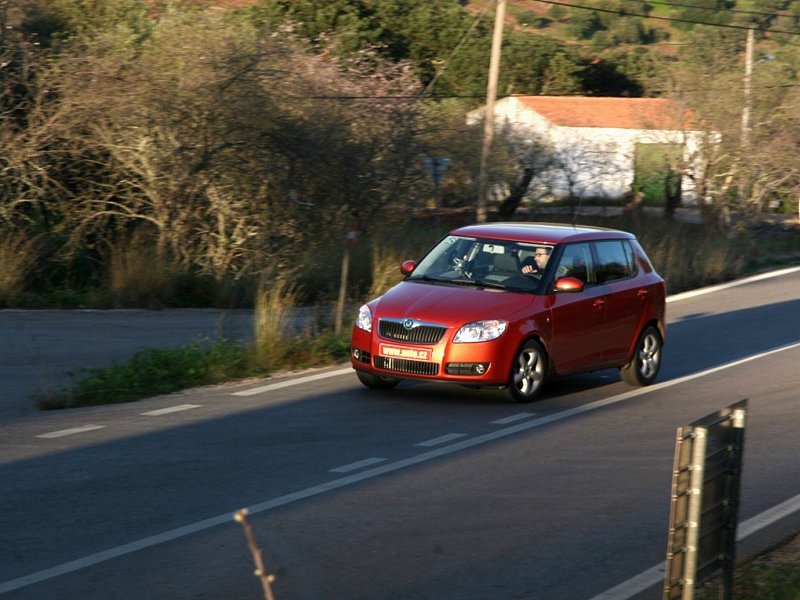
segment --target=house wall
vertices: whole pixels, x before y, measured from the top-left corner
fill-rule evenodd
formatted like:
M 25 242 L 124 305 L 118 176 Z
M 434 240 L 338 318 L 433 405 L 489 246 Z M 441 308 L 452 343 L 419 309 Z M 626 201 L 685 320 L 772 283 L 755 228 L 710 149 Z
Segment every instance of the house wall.
M 556 162 L 547 175 L 554 197 L 570 196 L 587 198 L 592 197 L 614 199 L 622 198 L 631 191 L 634 180 L 636 148 L 638 144 L 672 144 L 683 146 L 683 164 L 688 166 L 681 183 L 683 201 L 691 203 L 697 199 L 693 178 L 689 176 L 700 164 L 695 165 L 701 139 L 700 132 L 660 131 L 630 129 L 551 127 L 549 129 L 549 142 L 554 150 Z
M 554 161 L 549 165 L 542 165 L 542 171 L 531 184 L 537 196 L 544 191 L 556 198 L 569 196 L 620 199 L 630 192 L 634 179 L 635 150 L 637 144 L 676 144 L 684 146 L 683 163 L 687 166 L 681 184 L 683 202 L 696 203 L 696 191 L 691 174 L 700 169 L 700 151 L 703 132 L 696 131 L 677 131 L 557 126 L 526 106 L 515 97 L 505 97 L 495 104 L 496 127 L 509 126 L 521 133 L 541 141 L 552 148 Z M 474 124 L 483 119 L 484 109 L 479 109 L 467 115 L 467 122 Z

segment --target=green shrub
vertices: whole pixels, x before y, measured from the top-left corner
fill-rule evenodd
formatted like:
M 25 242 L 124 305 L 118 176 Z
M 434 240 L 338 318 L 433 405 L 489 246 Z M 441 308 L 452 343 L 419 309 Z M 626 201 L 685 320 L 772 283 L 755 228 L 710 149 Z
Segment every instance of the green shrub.
M 39 406 L 44 409 L 61 408 L 127 402 L 177 391 L 188 388 L 254 375 L 264 375 L 264 371 L 251 364 L 245 347 L 224 341 L 218 341 L 208 346 L 198 342 L 174 349 L 163 349 L 147 348 L 139 351 L 125 364 L 115 363 L 107 367 L 83 370 L 85 377 L 77 381 L 71 389 L 61 393 L 37 399 Z

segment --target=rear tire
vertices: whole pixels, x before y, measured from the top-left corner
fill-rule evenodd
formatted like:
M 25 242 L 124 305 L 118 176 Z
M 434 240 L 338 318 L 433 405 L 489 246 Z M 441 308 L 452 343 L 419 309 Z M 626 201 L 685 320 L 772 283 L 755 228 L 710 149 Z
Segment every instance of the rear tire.
M 533 401 L 539 394 L 543 385 L 547 371 L 547 358 L 543 347 L 536 340 L 528 340 L 521 348 L 517 354 L 513 364 L 509 382 L 508 389 L 513 401 L 519 403 L 527 403 Z
M 644 331 L 637 342 L 632 361 L 627 365 L 620 368 L 621 377 L 627 384 L 635 386 L 646 386 L 652 384 L 656 378 L 660 369 L 663 343 L 660 335 L 656 328 L 649 326 Z
M 393 388 L 399 383 L 399 379 L 377 375 L 360 371 L 356 371 L 356 374 L 361 383 L 367 387 L 374 389 L 380 389 L 384 390 Z

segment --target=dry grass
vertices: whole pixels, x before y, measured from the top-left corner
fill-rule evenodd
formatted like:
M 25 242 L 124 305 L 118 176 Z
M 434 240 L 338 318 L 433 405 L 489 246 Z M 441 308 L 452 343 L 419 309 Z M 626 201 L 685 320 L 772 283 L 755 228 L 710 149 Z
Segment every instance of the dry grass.
M 400 271 L 400 265 L 404 257 L 397 250 L 389 249 L 375 243 L 373 247 L 371 265 L 371 284 L 368 295 L 369 299 L 375 298 L 383 294 L 400 281 L 403 277 Z
M 13 304 L 15 299 L 21 295 L 24 289 L 27 277 L 38 261 L 38 254 L 35 241 L 24 233 L 0 233 L 0 306 L 8 306 Z
M 114 304 L 119 307 L 160 308 L 169 304 L 172 297 L 175 278 L 175 270 L 166 258 L 160 255 L 152 244 L 140 236 L 134 235 L 130 240 L 116 247 L 112 252 L 110 262 L 110 279 L 109 284 Z
M 256 294 L 255 304 L 254 361 L 261 368 L 271 371 L 283 362 L 284 357 L 292 350 L 288 341 L 290 336 L 289 327 L 294 308 L 297 304 L 298 292 L 296 287 L 287 276 L 279 275 L 273 279 L 262 282 Z
M 741 272 L 744 265 L 745 256 L 741 249 L 741 243 L 721 235 L 708 234 L 691 236 L 679 228 L 669 232 L 647 250 L 657 270 L 668 283 L 669 291 L 672 293 L 731 279 Z M 641 240 L 646 247 L 650 245 L 645 233 Z

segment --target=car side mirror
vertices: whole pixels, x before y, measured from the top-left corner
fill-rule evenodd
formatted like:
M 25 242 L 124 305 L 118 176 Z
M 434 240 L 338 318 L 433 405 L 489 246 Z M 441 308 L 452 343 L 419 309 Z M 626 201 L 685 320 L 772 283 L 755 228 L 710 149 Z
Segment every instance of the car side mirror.
M 555 291 L 558 293 L 578 293 L 583 291 L 585 286 L 583 281 L 574 277 L 560 277 L 555 284 Z
M 413 260 L 407 260 L 402 263 L 400 269 L 401 273 L 406 276 L 411 274 L 416 267 L 417 266 L 417 262 Z

